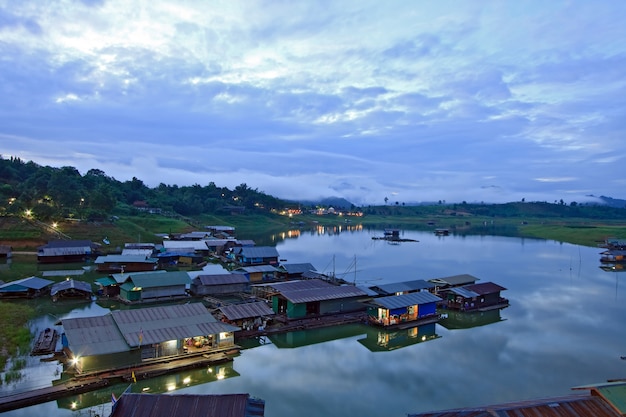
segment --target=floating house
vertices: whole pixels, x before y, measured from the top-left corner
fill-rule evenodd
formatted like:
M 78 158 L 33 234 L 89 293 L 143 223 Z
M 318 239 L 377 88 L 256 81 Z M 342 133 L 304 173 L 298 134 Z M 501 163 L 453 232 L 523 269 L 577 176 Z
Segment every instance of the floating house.
M 264 417 L 265 402 L 260 399 L 251 397 L 247 394 L 202 395 L 198 394 L 166 394 L 124 393 L 115 402 L 112 407 L 111 417 L 143 416 L 148 417 L 170 417 L 180 415 L 187 417 Z
M 278 270 L 274 266 L 270 265 L 256 265 L 252 266 L 239 267 L 232 272 L 244 274 L 247 278 L 249 282 L 254 283 L 258 283 L 266 281 L 273 281 L 277 279 Z
M 99 287 L 97 293 L 99 296 L 110 297 L 115 297 L 119 296 L 120 292 L 120 286 L 125 283 L 128 279 L 130 275 L 129 273 L 120 273 L 116 274 L 112 274 L 107 277 L 99 278 L 95 280 L 95 284 Z M 134 272 L 133 276 L 144 274 L 163 273 L 168 272 L 164 270 L 156 270 L 158 271 L 138 272 Z
M 82 281 L 78 281 L 73 279 L 68 279 L 63 281 L 53 284 L 50 291 L 51 296 L 53 301 L 57 301 L 61 299 L 78 299 L 91 300 L 93 293 L 92 288 L 90 283 Z
M 83 262 L 89 258 L 97 255 L 101 245 L 88 240 L 57 240 L 50 241 L 45 245 L 39 246 L 37 252 L 37 259 L 39 263 L 60 263 Z
M 353 285 L 337 286 L 317 279 L 307 280 L 291 281 L 269 284 L 264 290 L 271 300 L 273 311 L 278 314 L 284 314 L 290 319 L 330 314 L 361 311 L 365 311 L 365 305 L 361 302 L 369 295 L 363 290 Z
M 224 321 L 239 327 L 243 330 L 256 330 L 266 325 L 268 321 L 272 319 L 275 314 L 271 307 L 264 301 L 258 301 L 254 302 L 234 304 L 222 306 L 218 308 L 218 315 L 221 315 Z
M 530 416 L 553 417 L 579 417 L 583 416 L 604 417 L 622 417 L 626 415 L 626 382 L 610 382 L 572 388 L 574 390 L 584 390 L 589 392 L 584 394 L 575 394 L 558 397 L 513 402 L 504 404 L 475 407 L 466 407 L 459 409 L 445 410 L 413 414 L 408 414 L 408 417 L 507 417 Z
M 222 274 L 202 274 L 193 278 L 191 285 L 191 293 L 196 296 L 217 295 L 221 295 L 234 294 L 246 292 L 249 288 L 249 282 L 246 275 L 238 273 L 226 273 Z
M 462 274 L 440 278 L 436 278 L 428 280 L 430 282 L 436 286 L 431 290 L 434 294 L 438 294 L 441 291 L 454 287 L 474 284 L 479 279 L 469 274 Z
M 310 263 L 282 263 L 278 268 L 278 278 L 286 280 L 291 280 L 298 279 L 302 278 L 304 273 L 316 272 L 315 267 Z
M 0 258 L 10 259 L 12 256 L 12 247 L 8 245 L 0 245 Z
M 235 262 L 242 266 L 267 265 L 278 266 L 278 261 L 279 255 L 277 250 L 275 247 L 267 246 L 255 246 L 251 247 L 243 246 L 241 247 L 233 247 L 231 254 Z
M 121 272 L 129 272 L 152 271 L 156 270 L 158 260 L 155 258 L 148 258 L 143 255 L 108 255 L 104 256 L 98 256 L 94 262 L 97 267 L 97 271 L 106 273 Z
M 412 293 L 375 298 L 369 300 L 367 310 L 369 322 L 376 325 L 384 327 L 408 327 L 437 321 L 439 317 L 436 310 L 437 303 L 441 301 L 441 298 L 429 292 L 414 292 Z
M 209 256 L 209 249 L 207 245 L 205 240 L 164 240 L 163 245 L 165 252 L 182 253 L 193 253 L 205 256 Z
M 119 299 L 123 302 L 130 303 L 159 301 L 184 298 L 189 296 L 187 291 L 191 284 L 191 280 L 188 274 L 184 271 L 160 272 L 155 271 L 151 273 L 135 273 L 127 274 L 128 278 L 120 287 Z
M 468 285 L 461 287 L 453 287 L 445 291 L 445 300 L 443 306 L 448 309 L 466 311 L 484 311 L 502 308 L 509 305 L 509 301 L 501 296 L 501 291 L 506 290 L 506 288 L 491 282 L 487 282 L 478 284 Z
M 600 261 L 603 263 L 626 263 L 626 250 L 611 249 L 605 251 L 601 253 Z
M 49 280 L 33 276 L 21 279 L 4 283 L 5 284 L 0 285 L 0 298 L 33 298 L 48 294 L 50 287 L 54 282 L 54 281 Z
M 198 352 L 210 352 L 234 348 L 234 332 L 240 328 L 219 321 L 200 303 L 188 303 L 180 305 L 124 310 L 116 310 L 102 316 L 63 319 L 61 323 L 63 328 L 62 343 L 66 355 L 72 359 L 76 372 L 81 373 L 92 371 L 137 366 L 155 359 L 184 355 L 191 350 Z
M 380 296 L 399 295 L 424 291 L 430 291 L 435 288 L 435 284 L 424 280 L 418 279 L 420 280 L 414 280 L 368 287 Z

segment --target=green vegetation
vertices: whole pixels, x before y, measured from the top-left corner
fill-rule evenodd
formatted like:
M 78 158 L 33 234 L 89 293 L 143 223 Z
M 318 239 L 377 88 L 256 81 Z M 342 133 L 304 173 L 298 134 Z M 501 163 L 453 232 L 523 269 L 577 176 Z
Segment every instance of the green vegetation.
M 34 309 L 26 305 L 20 303 L 0 302 L 0 316 L 2 319 L 0 322 L 0 369 L 5 369 L 8 358 L 16 356 L 29 350 L 32 338 L 27 325 L 28 321 L 34 316 Z M 20 362 L 16 361 L 11 368 L 10 372 L 14 373 L 20 370 Z M 13 378 L 15 374 L 8 377 Z M 6 374 L 4 379 L 8 378 Z

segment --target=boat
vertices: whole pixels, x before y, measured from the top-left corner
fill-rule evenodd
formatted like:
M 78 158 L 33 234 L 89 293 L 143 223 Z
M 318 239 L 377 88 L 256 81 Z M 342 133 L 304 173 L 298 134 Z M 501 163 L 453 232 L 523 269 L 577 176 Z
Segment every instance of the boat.
M 55 352 L 56 344 L 58 335 L 55 329 L 47 328 L 40 333 L 38 338 L 31 352 L 31 356 L 45 355 L 50 354 Z

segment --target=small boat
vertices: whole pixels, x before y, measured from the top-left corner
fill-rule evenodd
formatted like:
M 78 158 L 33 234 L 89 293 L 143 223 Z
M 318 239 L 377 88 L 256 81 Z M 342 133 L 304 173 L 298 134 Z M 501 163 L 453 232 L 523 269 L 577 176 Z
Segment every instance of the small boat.
M 56 330 L 50 328 L 46 328 L 45 330 L 40 333 L 31 353 L 32 356 L 44 355 L 54 353 L 58 336 Z

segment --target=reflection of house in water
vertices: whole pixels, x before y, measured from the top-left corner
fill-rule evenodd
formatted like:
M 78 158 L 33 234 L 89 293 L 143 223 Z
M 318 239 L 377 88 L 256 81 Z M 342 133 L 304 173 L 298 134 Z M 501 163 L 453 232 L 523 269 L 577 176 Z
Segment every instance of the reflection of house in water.
M 481 311 L 465 312 L 452 310 L 448 310 L 443 313 L 440 319 L 439 323 L 448 330 L 465 329 L 487 325 L 506 320 L 501 317 L 501 309 L 495 309 L 482 312 Z
M 240 375 L 233 367 L 233 362 L 228 362 L 217 365 L 191 369 L 154 377 L 144 380 L 139 380 L 130 386 L 130 392 L 137 393 L 147 393 L 156 394 L 172 392 L 176 390 L 235 377 Z M 110 411 L 111 397 L 112 393 L 119 397 L 129 386 L 128 382 L 115 385 L 81 394 L 58 399 L 57 402 L 58 408 L 73 410 L 79 410 L 91 407 L 97 407 L 96 412 L 102 416 L 108 415 L 99 411 L 103 405 Z
M 436 323 L 421 325 L 403 329 L 391 330 L 372 327 L 367 327 L 366 337 L 358 340 L 358 342 L 365 346 L 369 350 L 373 352 L 384 351 L 389 351 L 432 340 L 441 337 L 436 334 Z
M 337 340 L 362 335 L 367 328 L 359 324 L 344 324 L 346 325 L 333 326 L 322 328 L 306 330 L 296 331 L 285 333 L 272 334 L 268 336 L 271 342 L 279 348 L 294 348 Z

